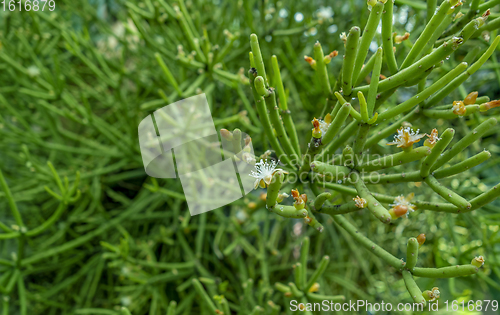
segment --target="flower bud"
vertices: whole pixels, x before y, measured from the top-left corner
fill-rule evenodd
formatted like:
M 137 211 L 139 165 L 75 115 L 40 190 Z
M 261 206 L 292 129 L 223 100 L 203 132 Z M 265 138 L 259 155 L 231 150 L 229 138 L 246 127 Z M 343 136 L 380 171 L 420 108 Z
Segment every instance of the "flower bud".
M 458 12 L 453 19 L 454 22 L 456 20 L 459 19 L 465 15 L 461 12 Z
M 478 256 L 480 257 L 475 257 L 471 262 L 471 264 L 478 268 L 482 267 L 484 264 L 485 260 L 483 256 Z
M 249 146 L 251 144 L 252 140 L 250 136 L 248 135 L 247 134 L 244 140 L 245 144 L 245 146 Z
M 313 58 L 306 55 L 305 54 L 304 59 L 307 63 L 308 62 L 313 69 L 316 69 L 316 62 Z
M 324 57 L 324 62 L 325 64 L 329 64 L 331 62 L 332 58 L 336 57 L 338 55 L 338 51 L 335 50 L 331 52 L 331 53 Z
M 323 119 L 325 123 L 330 124 L 332 122 L 332 118 L 330 113 L 327 113 L 324 118 L 325 119 Z
M 296 210 L 300 210 L 304 209 L 305 205 L 304 201 L 301 199 L 298 200 L 293 203 L 295 204 L 293 204 Z
M 318 284 L 317 282 L 313 284 L 308 291 L 309 292 L 311 293 L 316 292 L 318 291 L 320 287 L 319 282 Z
M 451 7 L 448 11 L 447 13 L 448 15 L 454 12 L 454 9 L 463 4 L 461 1 L 462 0 L 450 0 Z
M 475 104 L 478 94 L 478 93 L 479 92 L 475 91 L 470 93 L 465 97 L 464 102 L 464 104 L 467 105 Z
M 479 23 L 478 27 L 482 27 L 485 23 L 488 18 L 488 17 L 490 14 L 490 9 L 489 9 L 480 17 L 476 19 L 480 22 Z
M 423 296 L 425 300 L 430 301 L 434 301 L 440 297 L 440 292 L 438 287 L 435 287 L 431 289 L 433 290 L 427 290 L 422 293 Z
M 305 201 L 304 200 L 297 189 L 292 189 L 291 192 L 293 198 L 295 199 L 294 206 L 297 210 L 301 210 L 304 209 L 305 205 Z
M 464 102 L 460 101 L 453 101 L 453 113 L 460 116 L 464 115 L 466 112 L 466 108 L 464 104 Z
M 397 205 L 389 210 L 389 212 L 391 216 L 394 220 L 408 213 L 408 207 L 405 205 Z
M 301 194 L 300 197 L 304 200 L 302 201 L 307 202 L 307 195 L 305 194 Z
M 279 203 L 283 201 L 285 199 L 289 197 L 290 196 L 286 193 L 279 193 L 277 198 L 277 202 Z
M 231 32 L 226 29 L 225 28 L 223 32 L 225 36 L 226 36 L 228 40 L 232 40 L 234 37 L 234 36 Z
M 221 129 L 220 132 L 221 136 L 226 140 L 231 141 L 233 138 L 233 134 L 229 131 L 226 129 Z
M 310 224 L 312 222 L 312 218 L 307 215 L 304 219 L 304 221 L 306 224 Z
M 403 35 L 396 35 L 394 38 L 394 40 L 395 44 L 399 44 L 408 39 L 410 35 L 411 34 L 407 32 Z
M 480 107 L 480 111 L 483 112 L 493 108 L 498 107 L 500 106 L 500 100 L 493 100 L 495 101 L 491 101 L 481 104 Z
M 419 246 L 422 246 L 426 240 L 426 238 L 425 234 L 421 233 L 423 234 L 419 234 L 417 237 L 417 241 L 419 244 Z
M 321 138 L 322 137 L 322 133 L 320 127 L 320 123 L 315 117 L 314 120 L 312 122 L 314 128 L 312 130 L 312 136 L 317 139 Z

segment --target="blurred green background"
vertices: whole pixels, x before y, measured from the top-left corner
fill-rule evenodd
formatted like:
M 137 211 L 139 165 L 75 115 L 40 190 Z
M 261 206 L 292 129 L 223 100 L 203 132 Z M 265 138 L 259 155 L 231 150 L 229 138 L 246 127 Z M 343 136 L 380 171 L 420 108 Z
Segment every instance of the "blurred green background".
M 205 92 L 217 128 L 239 128 L 252 136 L 254 148 L 260 154 L 269 148 L 256 115 L 245 75 L 248 68 L 249 34 L 258 33 L 264 57 L 278 55 L 282 76 L 303 149 L 310 137 L 310 120 L 320 114 L 324 101 L 312 69 L 302 58 L 312 54 L 313 44 L 320 40 L 325 52 L 340 51 L 329 66 L 331 78 L 338 76 L 344 47 L 339 35 L 354 25 L 364 26 L 368 15 L 366 1 L 280 1 L 166 0 L 125 1 L 103 0 L 77 1 L 57 0 L 54 11 L 0 11 L 0 166 L 28 231 L 37 228 L 60 207 L 64 208 L 50 227 L 34 237 L 11 237 L 0 234 L 0 284 L 5 314 L 118 314 L 119 306 L 125 306 L 134 314 L 165 314 L 170 300 L 178 303 L 176 314 L 209 314 L 191 284 L 191 279 L 200 277 L 210 295 L 224 295 L 235 314 L 249 314 L 256 304 L 270 313 L 269 300 L 288 309 L 288 299 L 272 288 L 273 283 L 293 281 L 293 264 L 299 261 L 300 244 L 305 236 L 312 238 L 308 266 L 312 273 L 324 254 L 330 256 L 330 265 L 319 282 L 321 294 L 345 295 L 348 300 L 394 303 L 411 301 L 401 276 L 375 256 L 370 256 L 327 217 L 319 217 L 326 229 L 321 234 L 298 220 L 286 220 L 266 211 L 258 190 L 231 205 L 191 218 L 179 180 L 154 180 L 144 173 L 136 131 L 140 121 L 155 110 L 183 98 Z M 386 228 L 366 215 L 349 215 L 373 241 L 398 257 L 404 257 L 407 238 L 424 232 L 428 238 L 421 250 L 419 265 L 431 267 L 468 263 L 473 255 L 484 255 L 488 262 L 477 275 L 454 279 L 417 279 L 422 288 L 440 287 L 443 300 L 500 299 L 499 203 L 462 215 L 421 212 Z M 480 193 L 470 188 L 479 184 L 490 187 L 500 180 L 497 133 L 493 129 L 490 136 L 475 145 L 477 150 L 488 149 L 494 155 L 486 164 L 452 179 L 450 186 L 463 195 Z M 476 90 L 494 100 L 499 96 L 500 70 L 498 53 L 477 73 L 445 100 L 449 103 Z M 399 36 L 407 32 L 418 34 L 425 23 L 426 13 L 424 1 L 395 1 L 395 29 Z M 81 198 L 65 206 L 44 188 L 60 193 L 47 161 L 72 185 L 79 170 Z M 466 43 L 442 67 L 450 70 L 477 46 L 484 50 L 488 42 L 483 37 Z M 0 221 L 9 227 L 16 224 L 4 192 L 0 192 Z M 376 186 L 376 190 L 394 195 L 407 194 L 415 189 L 414 184 Z M 194 55 L 187 31 L 199 39 L 200 50 L 213 58 L 204 62 Z M 459 135 L 467 132 L 474 119 L 462 119 L 453 123 Z M 389 102 L 398 103 L 410 97 L 417 89 L 411 87 L 390 98 Z M 410 42 L 399 44 L 396 56 L 403 59 Z M 427 130 L 445 123 L 423 121 L 418 127 Z M 162 63 L 169 69 L 178 86 L 171 82 L 161 67 Z M 497 4 L 490 19 L 499 17 Z

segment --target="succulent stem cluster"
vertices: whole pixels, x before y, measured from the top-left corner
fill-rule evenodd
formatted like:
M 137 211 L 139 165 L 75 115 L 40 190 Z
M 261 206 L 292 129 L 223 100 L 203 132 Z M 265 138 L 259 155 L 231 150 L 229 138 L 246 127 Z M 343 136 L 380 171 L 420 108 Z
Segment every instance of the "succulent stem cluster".
M 420 118 L 451 120 L 485 111 L 500 105 L 500 101 L 493 101 L 472 91 L 464 100 L 456 100 L 452 105 L 441 104 L 442 100 L 480 68 L 492 54 L 500 41 L 500 35 L 493 39 L 488 47 L 476 61 L 471 57 L 462 62 L 429 85 L 426 79 L 435 69 L 439 69 L 451 54 L 489 27 L 485 22 L 490 12 L 485 3 L 461 17 L 457 15 L 461 7 L 461 1 L 446 0 L 435 10 L 436 1 L 428 1 L 428 23 L 416 39 L 403 60 L 396 60 L 394 44 L 408 39 L 409 35 L 393 38 L 393 1 L 374 1 L 368 3 L 371 9 L 365 28 L 353 27 L 342 37 L 345 43 L 342 67 L 332 85 L 327 64 L 337 55 L 336 51 L 325 56 L 320 42 L 314 45 L 314 57 L 304 57 L 314 70 L 326 101 L 320 112 L 324 120 L 313 118 L 310 140 L 304 153 L 299 149 L 297 133 L 289 110 L 276 55 L 271 58 L 272 72 L 267 72 L 256 34 L 250 36 L 251 45 L 249 79 L 260 120 L 273 149 L 287 171 L 298 178 L 307 195 L 300 195 L 296 189 L 292 191 L 294 205 L 284 205 L 278 197 L 279 191 L 286 186 L 285 173 L 277 171 L 268 187 L 266 204 L 269 210 L 287 218 L 304 218 L 306 223 L 322 231 L 324 226 L 314 216 L 321 213 L 330 215 L 335 223 L 342 227 L 361 245 L 401 273 L 409 293 L 415 302 L 421 303 L 440 297 L 438 288 L 422 293 L 412 277 L 443 278 L 465 276 L 477 273 L 483 258 L 473 260 L 472 264 L 437 268 L 416 267 L 419 247 L 425 242 L 425 234 L 408 239 L 406 262 L 396 257 L 361 233 L 343 214 L 358 211 L 369 212 L 383 224 L 392 224 L 400 217 L 416 210 L 456 213 L 463 213 L 473 211 L 496 199 L 500 193 L 497 185 L 469 200 L 442 184 L 440 180 L 465 171 L 487 160 L 491 155 L 486 150 L 458 163 L 449 163 L 453 158 L 480 139 L 497 124 L 496 118 L 480 118 L 478 125 L 460 139 L 454 139 L 455 129 L 439 130 L 435 128 L 422 134 L 410 126 Z M 374 192 L 370 185 L 407 182 L 423 183 L 442 198 L 444 202 L 432 202 L 420 199 L 418 191 L 410 196 L 388 196 Z M 400 88 L 418 85 L 416 94 L 393 107 L 387 107 L 386 100 Z M 395 144 L 390 154 L 374 159 L 363 159 L 367 154 L 381 150 L 377 144 Z M 382 45 L 366 60 L 380 21 L 382 25 Z M 303 295 L 292 285 L 281 289 L 295 296 Z M 398 166 L 412 162 L 418 167 L 410 171 L 410 165 L 402 172 Z M 347 196 L 345 203 L 338 204 L 333 198 Z M 453 16 L 461 19 L 449 29 Z M 394 141 L 387 143 L 387 138 L 395 134 Z M 330 158 L 339 150 L 343 151 L 341 155 Z M 423 146 L 415 146 L 426 137 Z M 349 101 L 357 98 L 359 106 Z

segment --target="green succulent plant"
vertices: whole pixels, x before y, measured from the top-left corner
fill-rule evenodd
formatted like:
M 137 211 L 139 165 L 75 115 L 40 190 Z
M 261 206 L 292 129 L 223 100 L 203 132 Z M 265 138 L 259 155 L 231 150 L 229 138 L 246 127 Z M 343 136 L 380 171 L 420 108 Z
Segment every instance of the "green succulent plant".
M 375 11 L 381 8 L 377 2 L 370 12 L 365 0 L 325 1 L 121 0 L 55 1 L 55 10 L 39 12 L 0 11 L 0 292 L 1 314 L 293 314 L 292 309 L 325 300 L 340 303 L 358 300 L 392 303 L 411 302 L 415 295 L 430 299 L 471 301 L 489 299 L 500 293 L 499 206 L 488 191 L 499 179 L 497 135 L 483 114 L 499 119 L 494 106 L 500 75 L 495 44 L 499 21 L 497 0 L 469 2 L 455 8 L 453 14 L 435 13 L 438 1 L 397 0 L 382 10 L 380 30 Z M 262 159 L 280 155 L 281 163 L 269 179 L 267 196 L 258 190 L 231 204 L 191 218 L 179 180 L 148 178 L 141 160 L 137 134 L 138 122 L 157 109 L 200 92 L 206 95 L 216 128 L 239 129 L 251 135 L 256 152 L 264 152 Z M 386 145 L 401 126 L 407 127 L 411 124 L 432 136 L 434 127 L 438 132 L 436 145 L 400 150 Z M 389 163 L 391 155 L 412 164 L 382 168 L 375 161 L 358 159 L 359 146 Z M 385 182 L 370 183 L 379 176 L 365 174 L 363 182 L 340 176 L 340 171 L 354 168 L 378 171 Z M 416 210 L 408 219 L 392 219 L 385 225 L 360 207 L 369 205 L 379 217 Z M 453 192 L 471 204 L 444 202 L 432 187 L 441 192 Z M 488 260 L 480 271 L 468 277 L 442 279 L 421 277 L 475 273 L 483 255 Z M 436 153 L 453 135 L 457 142 L 441 156 Z M 350 48 L 366 49 L 366 54 L 349 54 L 342 48 L 344 39 Z M 492 9 L 486 23 L 475 30 L 478 19 L 488 8 Z M 449 41 L 458 47 L 449 58 L 441 44 Z M 253 49 L 254 69 L 248 77 L 248 51 Z M 428 54 L 427 69 L 411 68 Z M 423 102 L 411 97 L 438 89 Z M 353 143 L 360 131 L 366 132 L 366 142 Z M 363 28 L 349 30 L 351 25 L 376 26 L 364 33 Z M 290 185 L 290 178 L 303 176 L 303 184 Z M 310 120 L 323 117 L 312 133 Z M 293 187 L 296 207 L 286 197 Z M 453 36 L 470 36 L 468 40 L 459 43 Z M 267 76 L 258 60 L 260 49 Z M 387 9 L 393 8 L 394 19 L 391 23 Z M 380 204 L 375 209 L 370 193 Z M 377 253 L 369 256 L 363 246 Z M 427 176 L 431 174 L 445 189 Z M 405 267 L 399 258 L 407 256 Z M 394 58 L 388 53 L 395 46 Z
M 344 52 L 342 66 L 332 85 L 328 65 L 337 52 L 325 56 L 319 41 L 314 46 L 314 58 L 305 56 L 305 60 L 313 67 L 324 96 L 323 120 L 314 119 L 311 137 L 304 154 L 300 151 L 293 119 L 298 113 L 290 113 L 276 55 L 270 59 L 272 74 L 267 71 L 256 34 L 249 36 L 251 45 L 249 79 L 257 111 L 270 144 L 289 175 L 298 178 L 300 187 L 310 192 L 301 196 L 297 190 L 292 190 L 294 205 L 286 205 L 278 198 L 280 189 L 286 184 L 283 171 L 274 172 L 274 165 L 263 167 L 268 161 L 259 161 L 262 179 L 272 173 L 272 180 L 268 180 L 266 205 L 269 211 L 288 218 L 303 218 L 307 224 L 324 231 L 318 214 L 328 214 L 362 246 L 401 273 L 411 297 L 417 303 L 427 302 L 413 277 L 442 278 L 458 277 L 476 274 L 484 262 L 483 258 L 473 259 L 471 264 L 438 268 L 416 267 L 419 243 L 415 237 L 408 240 L 406 261 L 393 255 L 366 236 L 342 214 L 359 211 L 369 212 L 383 224 L 396 224 L 398 218 L 418 210 L 461 214 L 474 211 L 495 200 L 500 194 L 498 184 L 468 200 L 438 181 L 468 170 L 490 158 L 491 154 L 486 150 L 454 163 L 451 161 L 463 151 L 474 152 L 468 148 L 495 127 L 497 119 L 475 115 L 500 105 L 500 101 L 492 101 L 473 92 L 449 105 L 440 103 L 444 98 L 478 70 L 494 52 L 500 41 L 500 35 L 492 39 L 490 45 L 477 59 L 469 55 L 452 70 L 442 70 L 443 64 L 454 51 L 480 35 L 486 28 L 486 21 L 491 13 L 488 2 L 480 6 L 478 1 L 471 4 L 468 15 L 460 14 L 461 2 L 444 0 L 437 9 L 435 0 L 427 3 L 428 21 L 401 62 L 395 58 L 394 40 L 401 41 L 409 37 L 395 39 L 393 32 L 393 1 L 367 1 L 371 12 L 363 31 L 355 25 L 344 37 Z M 453 120 L 470 118 L 474 128 L 452 143 L 456 132 L 453 128 L 429 130 L 429 134 L 421 134 L 411 126 L 431 118 Z M 409 197 L 378 194 L 372 185 L 383 185 L 402 182 L 418 182 L 419 189 Z M 403 88 L 416 85 L 418 89 L 413 96 L 395 105 L 386 103 L 387 98 Z M 436 202 L 418 196 L 426 186 L 447 202 Z M 381 24 L 381 44 L 369 59 L 367 57 L 379 24 Z M 378 145 L 397 145 L 399 152 L 389 154 Z M 413 148 L 424 136 L 428 137 L 423 146 Z M 427 79 L 434 71 L 440 71 L 439 78 Z M 397 132 L 393 142 L 387 142 L 386 138 Z M 450 28 L 451 21 L 458 18 L 458 22 Z M 369 84 L 363 85 L 365 78 L 369 78 Z M 413 162 L 414 167 L 402 165 Z

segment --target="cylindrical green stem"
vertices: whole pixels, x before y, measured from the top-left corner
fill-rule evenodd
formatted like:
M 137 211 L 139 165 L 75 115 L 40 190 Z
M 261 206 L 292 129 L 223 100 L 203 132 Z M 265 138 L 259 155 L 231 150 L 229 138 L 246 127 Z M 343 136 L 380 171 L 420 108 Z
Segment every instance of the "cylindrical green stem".
M 459 115 L 455 114 L 453 109 L 446 109 L 442 110 L 436 109 L 425 109 L 421 112 L 427 117 L 428 117 L 436 119 L 451 119 L 458 118 L 462 116 L 468 116 L 480 111 L 480 105 L 475 104 L 473 105 L 469 105 L 465 106 L 466 111 L 465 114 L 459 116 Z
M 304 218 L 306 217 L 308 213 L 306 209 L 297 210 L 294 206 L 278 205 L 268 210 L 270 210 L 281 216 L 288 218 L 296 218 L 294 219 L 300 218 Z
M 288 108 L 287 100 L 279 68 L 277 57 L 274 54 L 272 57 L 272 65 L 275 78 L 275 85 L 278 92 L 279 100 L 279 106 L 282 112 L 282 117 L 285 128 L 290 138 L 293 147 L 296 153 L 300 155 L 300 146 L 294 122 L 293 121 L 290 110 Z
M 407 289 L 410 295 L 415 303 L 421 303 L 425 304 L 426 302 L 422 295 L 422 293 L 418 286 L 413 278 L 412 274 L 409 271 L 405 270 L 402 272 L 404 281 Z
M 437 179 L 447 177 L 458 174 L 475 166 L 480 164 L 485 161 L 491 157 L 491 153 L 488 151 L 483 151 L 471 157 L 452 166 L 443 169 L 437 170 L 433 172 L 433 176 Z M 472 199 L 471 202 L 472 204 Z
M 373 114 L 376 100 L 378 92 L 378 86 L 380 77 L 380 73 L 382 64 L 383 51 L 380 46 L 375 53 L 375 63 L 373 68 L 367 100 L 368 112 L 370 118 Z
M 327 192 L 325 192 L 320 194 L 319 194 L 314 201 L 314 209 L 316 210 L 321 209 L 325 202 L 331 198 L 332 197 L 331 193 Z M 313 170 L 314 172 L 314 167 Z
M 334 165 L 330 165 L 330 164 L 318 161 L 315 161 L 311 163 L 311 169 L 315 172 L 323 175 L 329 178 L 340 179 L 347 177 L 350 174 L 351 170 L 350 168 L 343 166 Z
M 358 78 L 355 82 L 354 80 L 354 86 L 357 86 L 363 82 L 368 75 L 372 70 L 375 62 L 375 54 L 373 54 L 368 60 L 362 68 L 359 73 Z
M 437 169 L 443 165 L 448 161 L 457 155 L 467 147 L 482 137 L 482 135 L 496 125 L 497 121 L 495 118 L 489 118 L 474 129 L 456 143 L 448 150 L 444 154 L 440 156 L 431 168 L 431 171 Z
M 307 267 L 308 257 L 310 245 L 310 241 L 309 237 L 305 237 L 303 240 L 301 247 L 300 255 L 300 259 L 302 271 L 302 278 L 301 278 L 299 283 L 297 283 L 298 287 L 302 290 L 306 291 L 304 289 L 307 284 Z
M 490 46 L 482 56 L 463 73 L 455 78 L 445 87 L 440 91 L 434 95 L 424 104 L 423 108 L 428 108 L 438 103 L 447 96 L 464 82 L 474 73 L 481 68 L 481 67 L 488 59 L 492 55 L 500 41 L 500 35 L 498 35 Z
M 312 301 L 313 302 L 319 303 L 323 303 L 323 301 L 328 301 L 331 303 L 339 303 L 345 301 L 345 299 L 346 299 L 344 295 L 335 295 L 337 296 L 324 295 L 313 293 L 307 293 L 306 295 L 308 299 Z
M 418 56 L 435 31 L 438 26 L 442 23 L 446 15 L 451 7 L 450 1 L 443 1 L 438 10 L 429 21 L 417 40 L 413 45 L 411 50 L 407 55 L 401 66 L 401 70 L 405 68 L 412 64 Z
M 250 37 L 250 44 L 253 55 L 254 60 L 258 75 L 262 76 L 264 80 L 265 88 L 269 87 L 269 85 L 267 81 L 267 78 L 264 64 L 259 44 L 258 37 L 256 34 L 251 34 Z
M 351 178 L 358 193 L 360 197 L 367 201 L 367 206 L 371 213 L 378 219 L 382 222 L 386 224 L 390 223 L 391 217 L 388 211 L 379 201 L 375 199 L 371 193 L 365 185 L 359 173 L 351 173 Z
M 402 70 L 388 78 L 381 81 L 379 84 L 378 93 L 386 91 L 404 84 L 408 81 L 418 76 L 444 59 L 463 44 L 463 40 L 458 37 L 454 37 L 446 42 L 429 54 L 405 69 Z M 362 86 L 354 89 L 355 92 L 360 91 L 367 92 L 370 86 Z
M 442 88 L 456 77 L 461 73 L 467 68 L 467 63 L 462 62 L 452 70 L 438 80 L 430 86 L 425 89 L 421 92 L 400 104 L 387 110 L 381 113 L 378 118 L 379 122 L 389 118 L 394 117 L 399 114 L 412 109 L 415 106 L 423 101 L 428 97 Z
M 471 208 L 471 204 L 465 199 L 456 193 L 442 185 L 432 175 L 425 178 L 425 182 L 438 194 L 446 200 L 451 203 L 455 205 L 462 210 L 466 210 Z
M 382 11 L 385 5 L 381 2 L 377 2 L 376 6 L 373 6 L 369 15 L 368 20 L 364 28 L 354 66 L 353 75 L 353 82 L 357 81 L 358 76 L 361 69 L 363 65 L 369 50 L 370 45 L 376 33 L 378 25 L 382 16 Z
M 276 95 L 275 91 L 272 87 L 269 91 L 270 93 L 268 97 L 263 97 L 269 111 L 270 119 L 275 129 L 277 137 L 284 150 L 294 165 L 299 164 L 299 158 L 294 150 L 290 140 L 287 135 L 283 124 L 280 118 L 278 107 L 276 101 Z
M 342 216 L 332 216 L 333 220 L 350 234 L 352 238 L 358 242 L 369 251 L 379 257 L 392 267 L 396 268 L 396 270 L 400 270 L 404 267 L 405 263 L 388 252 L 375 243 L 358 231 L 358 229 L 350 223 L 347 219 Z
M 255 78 L 254 85 L 256 91 L 260 96 L 267 97 L 270 95 L 270 91 L 266 88 L 264 78 L 260 75 Z
M 319 264 L 317 268 L 312 275 L 304 289 L 304 292 L 308 292 L 308 291 L 314 284 L 324 272 L 329 262 L 329 256 L 323 256 L 323 257 Z
M 365 123 L 367 123 L 369 119 L 368 108 L 366 100 L 362 92 L 360 91 L 359 90 L 357 94 L 360 106 L 360 112 L 362 120 Z
M 303 294 L 297 287 L 294 283 L 291 282 L 287 285 L 290 287 L 291 291 L 293 297 L 302 297 L 303 295 Z M 297 268 L 301 267 L 299 266 L 295 267 Z
M 470 264 L 468 265 L 460 265 L 438 268 L 421 268 L 415 267 L 411 273 L 415 276 L 429 278 L 450 278 L 455 277 L 468 276 L 474 274 L 478 272 L 478 268 Z
M 217 310 L 216 306 L 215 305 L 203 287 L 199 280 L 195 278 L 192 281 L 196 291 L 210 311 L 214 314 L 216 314 Z
M 370 125 L 365 123 L 362 123 L 359 125 L 357 137 L 355 139 L 353 145 L 353 150 L 357 157 L 362 160 L 363 156 L 363 150 L 370 127 Z
M 324 54 L 320 43 L 316 42 L 314 46 L 314 58 L 316 61 L 316 73 L 319 80 L 320 84 L 323 94 L 327 97 L 331 96 L 332 92 L 330 84 L 327 70 L 327 66 L 324 61 Z
M 393 26 L 393 8 L 394 4 L 393 1 L 387 1 L 384 6 L 384 10 L 382 16 L 382 42 L 385 59 L 388 67 L 391 74 L 395 74 L 398 70 L 398 68 L 393 49 L 393 34 L 392 30 Z
M 15 202 L 9 187 L 8 186 L 3 175 L 3 173 L 0 169 L 0 184 L 4 193 L 16 223 L 20 228 L 25 226 L 24 225 L 23 220 Z
M 261 120 L 264 131 L 271 144 L 272 147 L 281 161 L 290 166 L 292 166 L 291 162 L 287 155 L 286 155 L 277 139 L 274 135 L 273 130 L 266 106 L 264 100 L 262 96 L 258 94 L 254 86 L 255 79 L 257 75 L 254 69 L 250 69 L 248 73 L 250 83 L 250 87 L 252 90 L 253 95 L 256 105 L 257 111 Z
M 324 205 L 319 209 L 317 209 L 317 212 L 327 214 L 331 216 L 348 213 L 363 210 L 363 209 L 357 207 L 355 202 L 354 201 L 350 201 L 348 202 L 343 204 L 337 205 Z
M 381 157 L 356 166 L 356 170 L 366 172 L 370 172 L 395 166 L 415 161 L 427 156 L 431 153 L 431 149 L 425 146 L 421 146 L 408 152 L 404 151 L 399 152 L 394 154 Z
M 171 301 L 168 308 L 167 313 L 167 315 L 175 315 L 176 308 L 177 304 L 176 301 Z
M 437 142 L 432 149 L 430 154 L 423 160 L 420 171 L 420 177 L 428 177 L 431 168 L 436 161 L 451 141 L 453 138 L 455 132 L 453 128 L 449 128 L 441 135 L 441 139 L 437 141 Z
M 323 135 L 322 139 L 322 143 L 323 145 L 327 145 L 337 134 L 342 128 L 342 127 L 350 112 L 351 108 L 352 108 L 350 103 L 344 103 L 340 108 L 337 114 L 324 135 Z
M 344 122 L 348 117 L 351 106 L 349 103 L 344 103 L 346 104 L 342 105 L 337 115 L 328 128 L 326 132 L 321 139 L 321 144 L 319 144 L 312 139 L 310 143 L 305 155 L 303 159 L 302 165 L 299 172 L 299 176 L 310 171 L 311 163 L 314 159 L 316 154 L 317 154 L 323 149 L 324 145 L 327 145 L 339 131 L 342 127 Z
M 418 242 L 416 238 L 410 238 L 407 243 L 407 253 L 406 268 L 411 271 L 416 265 L 418 258 L 418 250 L 419 246 Z
M 268 209 L 275 207 L 277 198 L 281 187 L 283 182 L 284 175 L 281 171 L 277 171 L 274 175 L 267 189 L 266 204 Z
M 477 209 L 489 203 L 497 198 L 500 194 L 500 184 L 497 184 L 489 190 L 472 199 L 470 202 L 472 206 L 471 209 Z
M 358 127 L 358 121 L 353 121 L 347 125 L 342 131 L 339 136 L 327 145 L 321 153 L 316 156 L 315 160 L 322 160 L 324 159 L 329 160 L 330 154 L 334 154 L 337 149 L 346 142 L 348 138 L 355 134 Z
M 342 71 L 342 89 L 344 95 L 350 95 L 352 90 L 353 75 L 356 58 L 358 52 L 358 48 L 360 33 L 360 28 L 355 26 L 351 28 L 347 37 L 343 66 Z

